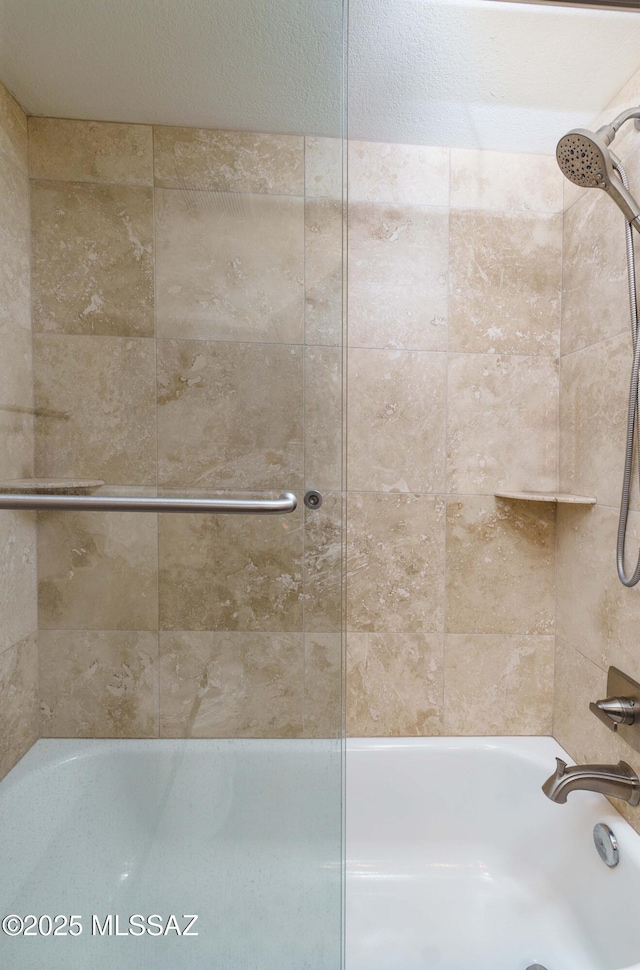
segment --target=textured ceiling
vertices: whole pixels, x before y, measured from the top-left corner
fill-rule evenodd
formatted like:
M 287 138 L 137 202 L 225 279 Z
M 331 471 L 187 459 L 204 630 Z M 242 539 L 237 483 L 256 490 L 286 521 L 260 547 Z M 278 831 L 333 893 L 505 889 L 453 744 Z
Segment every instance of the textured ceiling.
M 340 130 L 342 0 L 0 0 L 0 77 L 30 113 L 66 117 L 337 135 Z M 354 138 L 539 152 L 551 152 L 561 131 L 589 122 L 640 65 L 640 13 L 600 11 L 483 0 L 350 0 L 349 133 Z

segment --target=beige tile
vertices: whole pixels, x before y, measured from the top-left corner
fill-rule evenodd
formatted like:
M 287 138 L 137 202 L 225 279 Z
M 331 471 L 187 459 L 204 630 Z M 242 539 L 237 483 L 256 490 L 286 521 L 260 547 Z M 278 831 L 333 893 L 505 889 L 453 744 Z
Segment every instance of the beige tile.
M 164 188 L 205 189 L 230 193 L 253 193 L 302 196 L 304 192 L 304 139 L 300 136 L 161 126 L 154 129 L 155 184 Z
M 602 191 L 591 191 L 567 211 L 564 218 L 562 313 L 562 353 L 566 354 L 617 334 L 630 332 L 628 295 L 626 271 L 624 220 L 617 206 Z
M 618 666 L 634 678 L 640 680 L 640 656 L 637 649 L 636 634 L 640 620 L 640 587 L 626 588 L 619 581 L 616 568 L 617 510 L 597 506 L 589 510 L 564 507 L 558 513 L 557 582 L 558 587 L 557 634 L 605 670 L 610 665 Z M 635 568 L 640 547 L 640 513 L 631 513 L 627 535 L 627 571 L 630 575 Z
M 0 652 L 28 636 L 38 627 L 36 582 L 36 525 L 34 513 L 1 511 L 0 516 L 0 561 L 2 565 L 2 581 L 0 585 Z
M 167 486 L 186 485 L 215 488 L 297 490 L 302 483 L 303 467 L 303 367 L 302 348 L 298 346 L 163 340 L 158 342 L 158 438 L 160 483 Z
M 26 173 L 28 165 L 28 143 L 27 116 L 18 102 L 1 83 L 0 86 L 0 154 L 4 163 L 9 160 L 16 164 Z
M 554 155 L 545 155 L 471 150 L 451 149 L 451 207 L 458 209 L 477 209 L 506 211 L 561 212 L 563 208 L 563 178 Z
M 149 632 L 67 631 L 42 631 L 39 636 L 40 656 L 40 682 L 42 715 L 41 728 L 43 737 L 104 737 L 109 738 L 158 737 L 158 636 Z
M 437 635 L 349 633 L 347 644 L 347 728 L 349 736 L 377 737 L 404 736 L 433 736 L 442 734 L 443 679 L 442 637 Z
M 39 334 L 34 339 L 36 418 L 36 473 L 38 477 L 81 478 L 101 479 L 109 483 L 154 484 L 156 479 L 155 390 L 155 348 L 152 339 L 137 339 Z
M 607 674 L 568 644 L 558 638 L 555 661 L 555 693 L 553 735 L 577 763 L 616 764 L 620 759 L 630 763 L 636 772 L 640 772 L 640 756 L 627 743 L 611 732 L 589 711 L 589 703 L 606 695 Z M 619 800 L 612 800 L 613 806 L 640 832 L 640 808 L 634 808 Z M 570 796 L 571 799 L 580 798 L 579 794 Z
M 555 509 L 553 505 L 500 500 L 480 495 L 449 499 L 447 508 L 446 631 L 452 633 L 551 634 L 554 630 Z
M 324 199 L 306 201 L 305 209 L 305 343 L 310 344 L 326 344 L 338 346 L 342 343 L 343 287 L 343 203 Z
M 300 343 L 302 339 L 304 300 L 304 203 L 302 199 L 253 195 L 229 196 L 222 193 L 156 190 L 156 293 L 158 334 L 165 337 Z
M 305 737 L 326 738 L 338 738 L 342 734 L 342 636 L 338 633 L 332 634 L 312 633 L 304 636 L 304 711 L 303 732 Z
M 326 199 L 341 200 L 343 196 L 343 152 L 346 148 L 346 142 L 338 138 L 312 137 L 305 137 L 305 195 L 307 199 Z
M 153 139 L 151 126 L 31 117 L 29 121 L 30 176 L 35 179 L 86 182 L 115 183 L 146 186 L 153 186 Z
M 551 490 L 557 486 L 558 363 L 552 358 L 472 355 L 451 355 L 449 359 L 448 390 L 448 461 L 449 491 L 467 493 L 491 493 L 499 489 Z
M 602 505 L 619 506 L 624 460 L 629 386 L 632 358 L 631 335 L 624 333 L 561 359 L 560 434 L 560 480 L 562 488 L 580 494 L 596 496 Z M 637 507 L 637 489 L 634 485 L 633 504 Z
M 410 206 L 397 206 L 360 203 L 349 206 L 349 342 L 352 347 L 392 347 L 398 349 L 447 350 L 448 254 L 449 215 L 447 210 Z
M 151 189 L 56 182 L 32 183 L 33 295 L 34 330 L 117 336 L 152 336 L 154 332 L 153 311 L 153 218 Z
M 3 153 L 0 149 L 0 259 L 2 269 L 0 273 L 0 334 L 20 330 L 30 331 L 31 324 L 29 183 L 26 169 L 16 161 L 11 153 Z M 2 139 L 2 129 L 0 125 L 0 143 Z
M 38 722 L 38 662 L 36 634 L 32 632 L 30 636 L 0 653 L 0 780 L 13 767 L 39 737 Z
M 304 509 L 305 544 L 304 549 L 304 629 L 308 632 L 339 632 L 342 627 L 342 571 L 344 555 L 342 519 L 343 513 L 343 503 L 340 493 L 323 492 L 323 505 L 318 509 Z
M 161 737 L 299 737 L 302 732 L 304 662 L 302 635 L 298 634 L 266 633 L 210 633 L 179 632 L 161 634 Z
M 369 632 L 439 632 L 443 629 L 445 508 L 443 498 L 429 495 L 365 494 L 350 494 L 348 505 L 347 590 L 347 628 L 354 631 Z
M 29 477 L 33 474 L 34 433 L 32 339 L 30 332 L 26 330 L 6 331 L 0 335 L 0 440 L 2 444 L 0 451 L 0 477 L 4 480 Z
M 349 196 L 352 201 L 413 204 L 418 205 L 445 206 L 449 205 L 449 152 L 447 148 L 433 146 L 350 141 L 348 145 L 349 165 Z
M 445 445 L 447 360 L 444 354 L 375 349 L 350 349 L 349 354 L 349 371 L 348 427 L 347 432 L 349 489 L 359 491 L 443 492 L 445 479 Z
M 160 625 L 161 630 L 266 631 L 296 632 L 303 630 L 302 609 L 303 533 L 301 510 L 286 516 L 255 517 L 249 528 L 243 516 L 210 516 L 177 514 L 160 517 L 159 532 L 160 573 L 159 577 Z
M 542 215 L 523 213 L 490 213 L 475 211 L 455 211 L 451 213 L 450 261 L 450 349 L 461 352 L 557 355 L 559 346 L 562 243 L 562 217 L 558 215 Z
M 342 481 L 342 436 L 343 364 L 341 348 L 316 346 L 304 348 L 304 419 L 305 479 L 306 487 L 322 491 L 340 489 Z
M 64 512 L 40 512 L 38 524 L 38 592 L 40 629 L 158 630 L 158 592 L 157 515 L 133 513 L 84 513 Z
M 444 727 L 448 735 L 547 735 L 551 732 L 553 697 L 553 637 L 547 636 L 449 635 L 445 639 Z

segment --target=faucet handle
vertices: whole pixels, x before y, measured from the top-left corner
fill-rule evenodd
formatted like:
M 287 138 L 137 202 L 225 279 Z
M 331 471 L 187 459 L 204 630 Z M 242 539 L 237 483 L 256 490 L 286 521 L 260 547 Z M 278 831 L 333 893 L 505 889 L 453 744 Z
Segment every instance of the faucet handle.
M 609 697 L 588 705 L 590 709 L 611 731 L 616 732 L 619 725 L 631 725 L 635 723 L 640 707 L 636 699 L 629 697 Z

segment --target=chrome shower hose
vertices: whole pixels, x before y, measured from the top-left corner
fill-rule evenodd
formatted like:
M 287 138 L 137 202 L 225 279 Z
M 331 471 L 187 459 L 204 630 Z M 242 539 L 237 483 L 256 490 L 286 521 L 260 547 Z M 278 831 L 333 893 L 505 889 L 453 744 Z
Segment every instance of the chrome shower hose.
M 640 366 L 640 341 L 638 337 L 638 316 L 633 232 L 631 224 L 627 221 L 625 226 L 626 242 L 626 255 L 633 350 L 633 360 L 630 385 L 624 470 L 617 542 L 617 570 L 620 581 L 627 587 L 634 587 L 640 580 L 640 553 L 634 572 L 630 577 L 626 575 L 624 566 L 626 534 L 628 521 L 633 463 L 634 443 L 638 441 L 638 397 Z M 625 187 L 629 188 L 628 180 L 622 164 L 616 160 L 615 166 Z

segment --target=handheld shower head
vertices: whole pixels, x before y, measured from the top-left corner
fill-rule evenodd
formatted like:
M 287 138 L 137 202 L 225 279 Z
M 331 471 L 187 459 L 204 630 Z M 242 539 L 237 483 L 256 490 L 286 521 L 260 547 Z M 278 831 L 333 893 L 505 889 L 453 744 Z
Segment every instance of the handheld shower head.
M 604 126 L 594 133 L 586 129 L 576 129 L 569 132 L 559 140 L 556 150 L 556 157 L 561 171 L 571 182 L 585 188 L 593 187 L 602 189 L 609 194 L 623 212 L 629 222 L 640 232 L 640 206 L 623 183 L 615 169 L 614 158 L 609 148 L 615 134 L 615 129 L 611 126 Z

